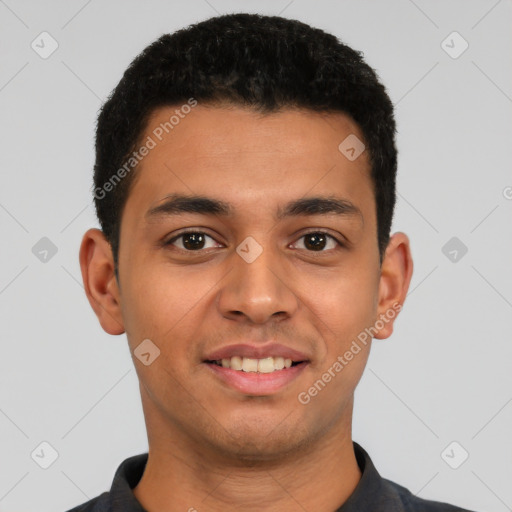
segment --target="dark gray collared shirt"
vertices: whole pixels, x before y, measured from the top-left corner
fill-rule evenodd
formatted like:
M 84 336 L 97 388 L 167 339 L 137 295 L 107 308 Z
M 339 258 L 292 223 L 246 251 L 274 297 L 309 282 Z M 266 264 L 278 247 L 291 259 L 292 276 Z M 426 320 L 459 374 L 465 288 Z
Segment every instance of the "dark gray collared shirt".
M 345 503 L 334 512 L 470 512 L 470 511 L 445 503 L 418 498 L 405 488 L 395 483 L 381 477 L 371 460 L 367 452 L 357 443 L 353 442 L 357 462 L 362 472 L 362 476 L 355 490 Z M 133 456 L 123 461 L 116 471 L 110 491 L 105 493 L 67 512 L 147 512 L 136 499 L 132 491 L 141 479 L 148 457 L 148 453 Z

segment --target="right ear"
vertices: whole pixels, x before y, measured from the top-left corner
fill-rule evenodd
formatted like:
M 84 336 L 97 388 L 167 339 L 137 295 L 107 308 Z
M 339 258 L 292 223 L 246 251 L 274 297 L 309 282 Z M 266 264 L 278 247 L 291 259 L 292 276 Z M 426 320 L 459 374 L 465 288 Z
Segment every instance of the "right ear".
M 111 245 L 106 239 L 102 231 L 92 227 L 83 236 L 79 254 L 79 258 L 84 288 L 90 304 L 104 330 L 111 335 L 123 334 L 125 330 L 121 312 L 121 306 L 119 289 L 116 277 Z

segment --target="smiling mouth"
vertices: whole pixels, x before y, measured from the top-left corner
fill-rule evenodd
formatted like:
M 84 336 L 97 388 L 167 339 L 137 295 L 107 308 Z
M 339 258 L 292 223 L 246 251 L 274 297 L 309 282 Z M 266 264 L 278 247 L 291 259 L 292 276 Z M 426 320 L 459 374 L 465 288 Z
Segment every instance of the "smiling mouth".
M 271 373 L 284 370 L 308 362 L 306 361 L 293 361 L 289 358 L 279 357 L 269 357 L 261 359 L 257 359 L 237 356 L 232 356 L 231 358 L 227 358 L 216 360 L 207 360 L 206 363 L 233 370 L 251 373 Z

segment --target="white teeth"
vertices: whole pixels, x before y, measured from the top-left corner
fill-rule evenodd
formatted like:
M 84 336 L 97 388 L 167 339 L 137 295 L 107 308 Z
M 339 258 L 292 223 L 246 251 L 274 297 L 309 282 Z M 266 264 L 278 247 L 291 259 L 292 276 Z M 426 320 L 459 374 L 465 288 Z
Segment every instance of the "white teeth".
M 236 370 L 242 370 L 243 366 L 243 359 L 237 356 L 233 356 L 230 361 L 230 368 Z
M 274 360 L 271 356 L 267 358 L 258 360 L 257 366 L 257 370 L 261 373 L 270 373 L 274 371 L 275 369 L 274 364 Z
M 246 358 L 244 356 L 242 366 L 242 370 L 246 372 L 257 372 L 258 370 L 258 359 L 254 359 Z
M 216 363 L 225 368 L 227 368 L 249 372 L 270 373 L 277 370 L 281 370 L 285 368 L 290 368 L 292 365 L 292 361 L 290 358 L 276 357 L 269 357 L 261 359 L 257 359 L 235 356 L 216 361 Z
M 282 357 L 275 357 L 274 360 L 274 365 L 275 369 L 280 370 L 284 368 L 285 367 L 284 358 Z

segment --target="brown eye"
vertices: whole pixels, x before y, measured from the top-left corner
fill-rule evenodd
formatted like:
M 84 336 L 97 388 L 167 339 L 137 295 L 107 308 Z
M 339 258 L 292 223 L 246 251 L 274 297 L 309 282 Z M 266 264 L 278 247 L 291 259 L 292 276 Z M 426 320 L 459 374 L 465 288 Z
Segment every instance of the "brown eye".
M 192 232 L 188 232 L 182 233 L 173 238 L 166 243 L 166 245 L 174 245 L 180 249 L 188 251 L 196 251 L 204 249 L 207 241 L 209 239 L 216 243 L 213 238 L 203 232 L 196 231 Z M 215 247 L 215 245 L 211 245 L 210 247 Z M 181 243 L 174 243 L 178 241 Z
M 299 239 L 303 241 L 303 247 L 298 248 L 303 248 L 309 251 L 325 252 L 325 250 L 334 249 L 339 246 L 341 246 L 341 243 L 331 235 L 327 233 L 320 231 L 316 231 L 305 234 Z

